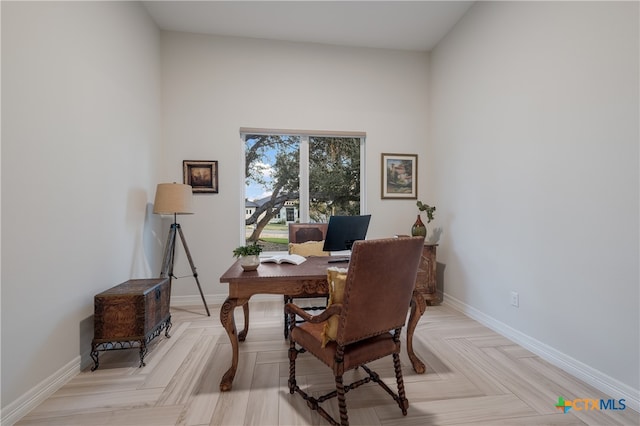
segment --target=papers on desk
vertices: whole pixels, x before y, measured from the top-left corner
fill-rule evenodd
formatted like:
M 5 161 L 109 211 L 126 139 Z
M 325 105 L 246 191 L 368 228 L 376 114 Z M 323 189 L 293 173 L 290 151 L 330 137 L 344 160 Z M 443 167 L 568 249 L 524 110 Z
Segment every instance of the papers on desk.
M 329 263 L 349 263 L 351 255 L 351 251 L 349 250 L 343 250 L 341 251 L 334 251 L 330 252 L 330 253 L 332 257 L 328 262 Z

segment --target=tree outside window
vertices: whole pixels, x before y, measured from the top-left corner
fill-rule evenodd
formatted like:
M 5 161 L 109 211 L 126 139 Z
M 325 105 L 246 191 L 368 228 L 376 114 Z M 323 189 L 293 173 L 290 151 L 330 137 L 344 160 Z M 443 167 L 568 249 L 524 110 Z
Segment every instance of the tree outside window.
M 261 239 L 267 228 L 280 224 L 282 230 L 288 222 L 327 222 L 331 215 L 361 215 L 361 138 L 327 137 L 318 137 L 303 135 L 246 134 L 245 139 L 245 225 L 247 229 L 247 242 L 254 242 Z M 309 201 L 307 206 L 300 206 L 300 199 Z M 300 215 L 301 210 L 307 212 L 308 218 Z M 301 188 L 300 181 L 309 183 Z M 287 238 L 286 232 L 282 232 L 284 238 Z

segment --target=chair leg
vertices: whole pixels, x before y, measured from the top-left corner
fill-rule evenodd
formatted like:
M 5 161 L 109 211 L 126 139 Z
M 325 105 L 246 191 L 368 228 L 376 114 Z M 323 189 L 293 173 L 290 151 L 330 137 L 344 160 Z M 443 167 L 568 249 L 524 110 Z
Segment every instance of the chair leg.
M 289 329 L 288 316 L 285 312 L 284 317 L 284 338 L 285 340 L 288 339 Z
M 398 404 L 401 409 L 404 416 L 406 416 L 409 404 L 408 400 L 407 400 L 404 387 L 403 378 L 401 367 L 400 358 L 398 353 L 393 353 L 393 359 L 394 367 L 396 378 L 398 390 Z
M 287 339 L 289 334 L 289 317 L 287 313 L 285 311 L 284 316 L 284 338 Z M 291 303 L 293 300 L 293 298 L 289 296 L 285 295 L 284 296 L 284 304 Z
M 336 375 L 335 378 L 337 394 L 338 401 L 339 405 L 340 419 L 340 425 L 349 425 L 348 418 L 347 409 L 346 405 L 345 392 L 342 375 Z
M 297 356 L 298 352 L 295 347 L 295 343 L 292 341 L 290 341 L 289 356 L 289 378 L 288 382 L 290 394 L 294 394 L 295 390 L 296 390 L 297 384 L 295 376 L 295 363 Z

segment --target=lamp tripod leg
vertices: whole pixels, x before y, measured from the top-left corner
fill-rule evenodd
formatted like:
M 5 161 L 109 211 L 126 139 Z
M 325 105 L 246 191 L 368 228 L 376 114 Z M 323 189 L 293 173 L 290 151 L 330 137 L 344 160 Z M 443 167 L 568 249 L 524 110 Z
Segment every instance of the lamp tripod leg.
M 209 308 L 208 307 L 200 284 L 194 263 L 191 256 L 187 243 L 181 228 L 179 224 L 176 224 L 176 226 L 180 236 L 186 254 L 194 277 L 202 300 L 208 316 L 210 316 Z M 175 239 L 175 230 L 174 232 L 174 241 Z
M 175 224 L 172 224 L 167 239 L 165 246 L 162 265 L 160 276 L 161 278 L 166 277 L 173 277 L 173 261 L 175 252 L 176 232 L 176 228 Z

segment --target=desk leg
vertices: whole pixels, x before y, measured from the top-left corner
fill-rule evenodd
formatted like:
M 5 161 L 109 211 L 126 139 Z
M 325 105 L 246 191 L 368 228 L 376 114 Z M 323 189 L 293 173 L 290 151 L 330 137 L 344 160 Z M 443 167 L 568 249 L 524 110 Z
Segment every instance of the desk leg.
M 422 295 L 414 290 L 411 302 L 411 311 L 407 331 L 407 353 L 410 359 L 414 369 L 419 374 L 423 374 L 426 370 L 425 364 L 416 356 L 413 350 L 413 337 L 416 326 L 426 309 L 426 303 Z
M 243 306 L 244 320 L 244 326 L 242 331 L 238 333 L 238 339 L 240 342 L 244 342 L 246 338 L 248 332 L 249 324 L 249 306 L 248 301 L 241 306 Z
M 247 305 L 248 299 L 243 299 L 227 298 L 221 307 L 220 316 L 220 320 L 228 335 L 232 346 L 232 361 L 231 366 L 224 375 L 220 383 L 220 389 L 222 392 L 231 390 L 238 364 L 238 353 L 239 341 L 234 318 L 234 309 L 239 305 Z M 247 326 L 249 325 L 245 324 L 245 335 Z M 248 317 L 245 313 L 245 322 Z

